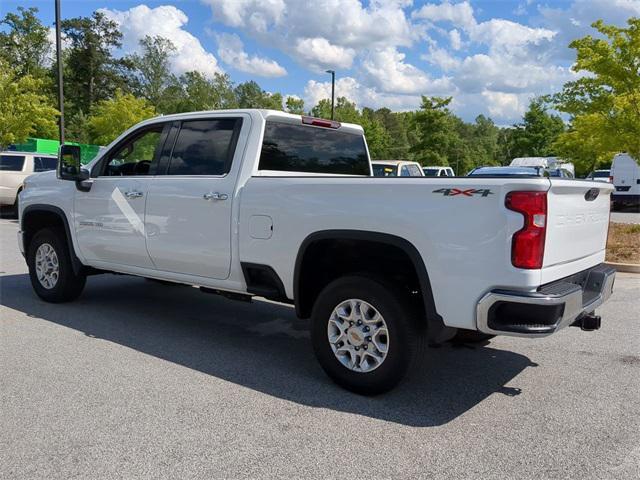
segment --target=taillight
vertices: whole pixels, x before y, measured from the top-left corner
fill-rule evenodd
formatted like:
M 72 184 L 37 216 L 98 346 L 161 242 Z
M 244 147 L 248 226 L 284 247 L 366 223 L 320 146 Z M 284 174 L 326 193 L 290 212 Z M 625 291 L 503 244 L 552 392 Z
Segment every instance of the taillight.
M 520 213 L 524 216 L 524 227 L 512 236 L 512 265 L 518 268 L 529 269 L 541 269 L 543 263 L 547 215 L 547 197 L 546 192 L 522 191 L 514 191 L 507 194 L 505 204 L 508 209 Z
M 609 183 L 613 183 L 614 179 L 614 178 L 613 176 L 609 176 Z
M 336 129 L 341 126 L 340 122 L 332 120 L 319 119 L 314 117 L 302 116 L 302 122 L 303 124 Z

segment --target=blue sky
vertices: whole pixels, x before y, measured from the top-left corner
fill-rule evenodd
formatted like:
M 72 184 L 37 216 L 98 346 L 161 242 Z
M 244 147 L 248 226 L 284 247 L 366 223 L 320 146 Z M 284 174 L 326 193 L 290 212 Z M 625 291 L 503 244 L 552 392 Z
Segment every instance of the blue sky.
M 329 76 L 323 71 L 331 67 L 337 71 L 336 95 L 349 97 L 360 106 L 381 107 L 402 110 L 418 108 L 421 95 L 454 96 L 453 109 L 467 121 L 483 113 L 502 125 L 518 122 L 532 96 L 557 91 L 563 83 L 577 77 L 570 68 L 575 56 L 567 46 L 571 39 L 591 33 L 590 23 L 598 19 L 622 26 L 630 16 L 640 16 L 640 0 L 570 0 L 560 1 L 512 0 L 490 1 L 388 0 L 186 0 L 179 1 L 62 0 L 62 18 L 87 15 L 100 8 L 119 25 L 124 36 L 121 54 L 133 52 L 144 35 L 162 35 L 171 39 L 178 49 L 171 66 L 176 74 L 197 68 L 208 75 L 226 71 L 236 83 L 254 78 L 264 89 L 304 98 L 307 109 L 330 93 Z M 44 24 L 53 25 L 53 1 L 1 0 L 0 15 L 21 6 L 37 6 Z

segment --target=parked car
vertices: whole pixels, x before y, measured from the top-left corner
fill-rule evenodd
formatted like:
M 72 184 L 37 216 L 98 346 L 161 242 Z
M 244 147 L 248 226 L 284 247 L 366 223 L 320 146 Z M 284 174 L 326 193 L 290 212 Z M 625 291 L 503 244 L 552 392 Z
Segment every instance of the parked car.
M 611 171 L 612 182 L 615 188 L 612 198 L 614 208 L 625 206 L 640 207 L 640 167 L 636 159 L 625 153 L 621 153 L 614 156 Z
M 567 177 L 563 175 L 556 175 L 565 178 L 571 178 L 575 177 L 575 166 L 571 163 L 557 157 L 519 157 L 512 160 L 510 164 L 512 166 L 517 166 L 522 167 L 529 166 L 540 167 L 551 172 L 561 169 L 565 170 L 571 173 L 571 177 Z
M 374 176 L 379 177 L 393 177 L 400 176 L 404 177 L 417 176 L 424 176 L 422 172 L 420 164 L 416 162 L 397 160 L 375 160 L 371 162 Z
M 611 183 L 611 170 L 600 169 L 602 170 L 595 170 L 590 173 L 586 177 L 587 180 L 597 181 L 598 182 Z
M 196 286 L 205 292 L 245 301 L 257 296 L 295 305 L 297 316 L 310 320 L 311 342 L 320 365 L 335 382 L 358 393 L 373 394 L 389 390 L 403 378 L 425 342 L 442 342 L 464 332 L 482 340 L 494 335 L 545 337 L 571 324 L 595 330 L 601 322 L 593 311 L 611 295 L 616 271 L 604 264 L 612 186 L 594 182 L 571 182 L 557 178 L 373 178 L 362 127 L 268 110 L 229 110 L 167 115 L 144 121 L 124 133 L 84 169 L 78 146 L 63 145 L 58 170 L 29 177 L 21 194 L 19 244 L 26 260 L 33 289 L 46 302 L 68 302 L 80 296 L 88 275 L 113 272 Z M 110 289 L 114 301 L 129 292 Z
M 570 171 L 563 168 L 549 169 L 542 167 L 538 167 L 532 166 L 528 167 L 510 166 L 486 166 L 476 168 L 469 172 L 467 176 L 479 176 L 492 177 L 496 176 L 500 177 L 511 176 L 524 176 L 553 177 L 569 179 L 574 179 L 573 175 Z
M 551 177 L 556 177 L 568 179 L 574 179 L 575 177 L 571 170 L 565 168 L 559 167 L 561 168 L 549 169 L 544 169 L 544 175 Z
M 523 176 L 528 177 L 540 177 L 544 176 L 544 169 L 540 167 L 527 167 L 505 166 L 485 166 L 481 167 L 478 167 L 472 170 L 468 174 L 468 176 L 497 177 Z
M 437 166 L 426 166 L 422 168 L 424 176 L 431 177 L 454 177 L 455 175 L 453 170 L 451 167 Z
M 57 161 L 57 157 L 49 155 L 27 152 L 5 151 L 7 152 L 0 152 L 0 207 L 10 207 L 17 215 L 19 194 L 23 188 L 24 180 L 30 175 L 34 173 L 47 171 L 56 169 Z

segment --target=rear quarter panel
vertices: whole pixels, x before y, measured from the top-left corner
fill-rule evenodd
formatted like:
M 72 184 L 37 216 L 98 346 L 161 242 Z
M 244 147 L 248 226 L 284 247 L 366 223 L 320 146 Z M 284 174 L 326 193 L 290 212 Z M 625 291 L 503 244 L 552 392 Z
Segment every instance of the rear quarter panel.
M 522 216 L 504 208 L 504 197 L 509 190 L 546 190 L 550 186 L 547 179 L 504 180 L 500 179 L 407 177 L 403 178 L 329 177 L 251 177 L 240 194 L 239 249 L 241 261 L 267 264 L 273 267 L 283 281 L 288 296 L 293 299 L 293 280 L 295 261 L 301 243 L 311 234 L 322 230 L 345 229 L 386 233 L 401 237 L 412 243 L 422 255 L 429 275 L 437 310 L 447 325 L 464 328 L 475 328 L 475 306 L 479 298 L 492 288 L 505 288 L 533 290 L 540 285 L 540 271 L 517 270 L 511 266 L 511 235 L 523 226 Z M 251 216 L 269 216 L 273 222 L 273 233 L 269 239 L 252 239 L 249 230 Z M 473 189 L 490 191 L 486 195 L 469 193 Z M 468 191 L 463 195 L 446 189 Z

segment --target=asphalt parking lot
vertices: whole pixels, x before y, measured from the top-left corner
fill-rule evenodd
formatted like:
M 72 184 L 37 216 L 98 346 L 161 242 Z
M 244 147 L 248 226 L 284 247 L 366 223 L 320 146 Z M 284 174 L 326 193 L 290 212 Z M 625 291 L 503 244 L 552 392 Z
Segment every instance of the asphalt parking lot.
M 365 398 L 341 390 L 327 379 L 313 357 L 305 322 L 296 319 L 291 308 L 267 302 L 241 303 L 201 293 L 192 288 L 161 285 L 132 277 L 108 275 L 90 277 L 84 295 L 72 304 L 50 305 L 34 296 L 15 239 L 16 221 L 0 220 L 0 479 L 137 478 L 414 478 L 488 478 L 629 479 L 640 477 L 640 275 L 618 274 L 615 294 L 601 310 L 604 328 L 589 334 L 573 328 L 543 340 L 500 338 L 480 347 L 447 345 L 427 350 L 419 369 L 397 389 L 383 397 Z

